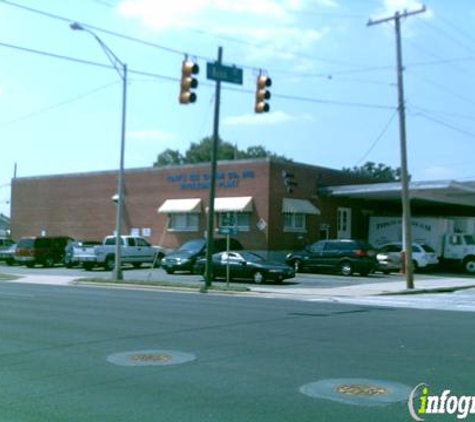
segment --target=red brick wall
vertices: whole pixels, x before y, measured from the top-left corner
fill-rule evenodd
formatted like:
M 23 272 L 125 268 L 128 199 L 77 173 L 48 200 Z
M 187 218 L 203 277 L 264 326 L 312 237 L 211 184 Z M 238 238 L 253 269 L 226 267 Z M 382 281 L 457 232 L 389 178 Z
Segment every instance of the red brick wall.
M 323 185 L 361 183 L 361 179 L 355 179 L 339 171 L 294 163 L 285 163 L 262 159 L 220 162 L 217 168 L 224 178 L 218 180 L 216 197 L 229 197 L 252 196 L 254 209 L 250 223 L 250 231 L 239 233 L 236 237 L 247 249 L 262 250 L 289 250 L 302 247 L 305 242 L 318 240 L 321 222 L 330 224 L 332 237 L 336 235 L 336 208 L 341 201 L 318 197 L 317 189 Z M 75 238 L 102 240 L 104 236 L 112 234 L 115 229 L 115 205 L 111 198 L 117 191 L 118 171 L 102 172 L 14 179 L 12 185 L 12 234 L 15 239 L 23 236 L 40 235 L 43 230 L 49 235 L 68 235 Z M 210 172 L 210 164 L 193 165 L 127 170 L 125 174 L 125 204 L 122 233 L 127 234 L 133 229 L 151 229 L 150 242 L 174 249 L 188 239 L 204 237 L 207 220 L 205 210 L 208 205 L 208 189 L 200 184 L 205 183 Z M 168 199 L 182 199 L 187 198 L 202 198 L 202 206 L 199 232 L 168 232 L 168 215 L 157 213 L 158 208 Z M 284 197 L 308 200 L 321 210 L 321 215 L 308 215 L 306 221 L 307 233 L 283 233 L 282 201 Z M 297 185 L 292 193 L 288 193 L 282 179 L 282 169 L 294 174 Z M 256 225 L 262 219 L 267 225 L 264 230 L 258 229 Z

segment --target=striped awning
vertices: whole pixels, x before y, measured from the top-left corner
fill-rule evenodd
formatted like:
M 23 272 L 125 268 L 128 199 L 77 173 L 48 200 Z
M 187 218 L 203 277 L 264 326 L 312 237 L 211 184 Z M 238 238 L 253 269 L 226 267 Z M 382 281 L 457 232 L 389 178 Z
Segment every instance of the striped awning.
M 249 196 L 250 197 L 223 197 L 215 199 L 214 207 L 214 211 L 219 213 L 222 212 L 252 212 L 253 208 L 253 198 Z
M 181 213 L 201 213 L 201 198 L 193 198 L 191 199 L 169 199 L 165 200 L 163 204 L 158 208 L 158 213 L 168 214 Z

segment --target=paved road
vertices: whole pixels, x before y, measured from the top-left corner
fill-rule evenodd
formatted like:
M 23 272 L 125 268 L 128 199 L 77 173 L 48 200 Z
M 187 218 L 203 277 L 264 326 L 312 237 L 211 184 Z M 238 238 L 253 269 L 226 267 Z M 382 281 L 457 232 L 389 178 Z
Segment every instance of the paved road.
M 210 295 L 0 283 L 0 420 L 8 422 L 143 421 L 231 422 L 254 421 L 264 422 L 375 421 L 409 421 L 407 405 L 408 390 L 422 382 L 428 383 L 433 391 L 449 388 L 461 394 L 475 395 L 473 316 L 467 313 L 410 310 L 352 305 Z M 328 383 L 335 378 L 342 387 L 367 382 L 379 387 L 386 382 L 396 382 L 406 388 L 397 403 L 388 389 L 383 395 L 391 402 L 379 407 L 371 397 L 361 397 L 367 402 L 364 406 L 350 404 L 355 397 L 333 391 L 332 397 L 345 402 L 307 396 L 301 393 L 301 388 L 319 382 Z M 177 363 L 169 366 L 139 366 L 140 363 Z M 182 364 L 178 363 L 191 357 L 196 359 Z

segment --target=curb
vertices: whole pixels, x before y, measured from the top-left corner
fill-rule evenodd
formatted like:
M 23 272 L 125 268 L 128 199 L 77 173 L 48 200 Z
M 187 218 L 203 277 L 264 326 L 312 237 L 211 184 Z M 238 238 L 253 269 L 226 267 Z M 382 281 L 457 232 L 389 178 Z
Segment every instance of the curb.
M 404 290 L 392 292 L 383 292 L 376 295 L 381 296 L 404 295 L 427 294 L 447 293 L 451 293 L 457 291 L 475 288 L 475 284 L 473 285 L 445 287 L 426 288 L 416 289 Z

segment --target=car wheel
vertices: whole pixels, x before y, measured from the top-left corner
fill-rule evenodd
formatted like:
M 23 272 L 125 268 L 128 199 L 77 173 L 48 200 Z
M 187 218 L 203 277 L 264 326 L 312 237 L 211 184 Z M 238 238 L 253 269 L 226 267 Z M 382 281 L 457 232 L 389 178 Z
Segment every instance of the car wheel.
M 391 272 L 392 271 L 386 270 L 381 271 L 386 275 L 389 275 Z
M 135 269 L 137 269 L 141 267 L 142 263 L 141 263 L 137 262 L 139 263 L 134 263 L 132 264 Z
M 256 271 L 253 275 L 253 280 L 255 284 L 261 284 L 265 281 L 265 277 L 263 272 L 259 271 Z
M 471 274 L 475 274 L 475 258 L 469 258 L 464 261 L 464 268 L 467 273 Z
M 44 260 L 43 262 L 43 266 L 46 267 L 53 267 L 54 265 L 54 261 L 52 257 L 51 256 L 47 256 Z
M 162 259 L 163 259 L 164 255 L 161 253 L 159 253 L 155 258 L 153 262 L 153 266 L 156 268 L 160 267 Z
M 417 261 L 413 260 L 413 272 L 417 272 L 421 269 L 420 268 L 418 264 Z
M 35 264 L 34 262 L 27 262 L 25 265 L 27 266 L 25 267 L 32 268 L 36 265 Z
M 296 273 L 301 272 L 302 272 L 303 266 L 303 264 L 301 260 L 299 259 L 294 259 L 296 260 L 292 261 L 292 266 L 294 269 Z
M 6 260 L 6 264 L 9 266 L 12 266 L 14 262 L 14 260 L 10 258 Z
M 167 274 L 174 274 L 174 270 L 172 269 L 167 269 L 165 270 Z
M 115 257 L 111 255 L 107 257 L 105 262 L 104 265 L 105 269 L 109 271 L 110 271 L 114 270 L 115 266 Z
M 360 270 L 360 275 L 364 277 L 368 276 L 370 272 L 369 270 L 362 270 L 361 272 Z
M 83 266 L 86 271 L 90 271 L 92 270 L 94 265 L 91 263 L 86 262 L 86 263 L 83 264 Z
M 345 261 L 341 263 L 339 269 L 341 274 L 345 276 L 351 276 L 353 272 L 353 267 L 350 261 Z

